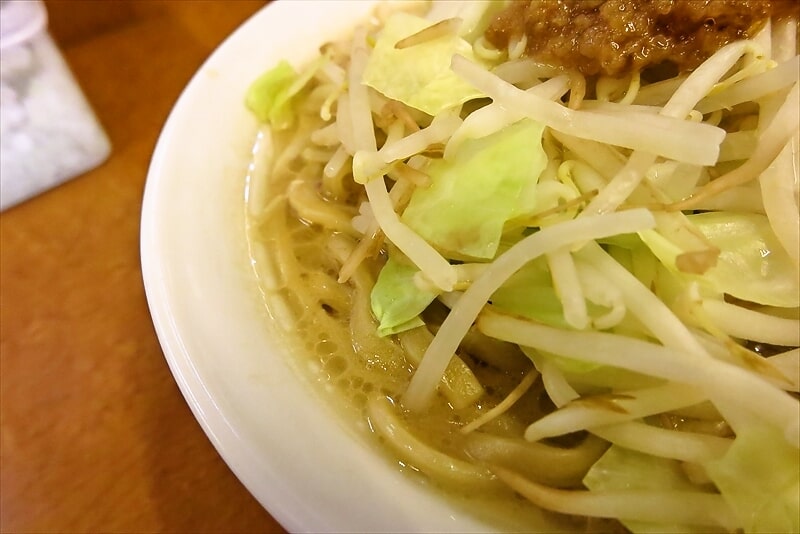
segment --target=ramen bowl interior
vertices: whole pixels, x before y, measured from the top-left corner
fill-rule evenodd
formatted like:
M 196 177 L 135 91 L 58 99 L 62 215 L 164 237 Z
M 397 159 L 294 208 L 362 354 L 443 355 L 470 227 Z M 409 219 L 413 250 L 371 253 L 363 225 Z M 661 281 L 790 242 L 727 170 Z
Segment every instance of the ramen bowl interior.
M 289 360 L 284 346 L 270 334 L 269 316 L 250 262 L 245 231 L 245 183 L 258 124 L 243 105 L 243 95 L 253 79 L 282 58 L 298 64 L 311 58 L 322 41 L 346 34 L 353 21 L 367 13 L 372 2 L 356 1 L 347 3 L 317 2 L 311 10 L 306 2 L 279 2 L 269 5 L 231 35 L 196 73 L 176 104 L 161 134 L 149 171 L 143 207 L 141 246 L 143 275 L 152 317 L 167 360 L 186 400 L 215 447 L 247 489 L 290 531 L 405 531 L 486 531 L 495 528 L 468 514 L 442 496 L 404 476 L 362 436 L 353 431 L 321 399 Z

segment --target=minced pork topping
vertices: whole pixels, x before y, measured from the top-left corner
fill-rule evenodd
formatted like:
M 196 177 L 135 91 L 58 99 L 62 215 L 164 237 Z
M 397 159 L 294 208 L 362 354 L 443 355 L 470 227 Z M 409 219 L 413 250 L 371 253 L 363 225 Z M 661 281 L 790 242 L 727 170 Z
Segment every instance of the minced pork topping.
M 619 76 L 657 64 L 672 63 L 679 71 L 692 70 L 724 45 L 735 40 L 751 37 L 764 26 L 769 17 L 798 16 L 800 2 L 795 0 L 519 0 L 506 7 L 487 29 L 486 37 L 496 48 L 504 48 L 526 36 L 525 55 L 548 64 L 577 70 L 587 76 L 598 75 Z

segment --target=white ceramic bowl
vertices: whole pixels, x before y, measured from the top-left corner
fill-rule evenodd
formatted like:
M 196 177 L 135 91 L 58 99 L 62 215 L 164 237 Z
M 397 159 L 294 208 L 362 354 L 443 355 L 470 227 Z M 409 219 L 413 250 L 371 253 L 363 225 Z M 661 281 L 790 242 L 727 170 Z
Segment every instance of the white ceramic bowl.
M 297 66 L 312 58 L 320 42 L 342 35 L 371 9 L 372 1 L 275 2 L 264 8 L 229 37 L 198 71 L 179 99 L 162 132 L 148 173 L 142 218 L 141 251 L 144 282 L 153 320 L 167 361 L 187 401 L 214 446 L 246 487 L 287 530 L 311 532 L 476 532 L 496 530 L 403 475 L 324 404 L 287 363 L 285 351 L 265 326 L 269 320 L 249 259 L 244 226 L 244 196 L 245 178 L 257 125 L 243 105 L 243 95 L 253 79 L 284 57 Z

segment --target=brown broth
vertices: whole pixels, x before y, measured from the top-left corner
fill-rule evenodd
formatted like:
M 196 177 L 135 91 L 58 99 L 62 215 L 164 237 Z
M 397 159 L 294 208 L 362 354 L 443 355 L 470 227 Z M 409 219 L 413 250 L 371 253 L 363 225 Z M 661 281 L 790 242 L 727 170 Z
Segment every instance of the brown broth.
M 446 481 L 432 479 L 397 456 L 382 436 L 371 430 L 367 410 L 368 396 L 383 395 L 398 400 L 410 381 L 412 372 L 397 342 L 383 339 L 380 354 L 375 346 L 352 339 L 349 310 L 355 305 L 357 290 L 351 282 L 338 288 L 345 295 L 344 304 L 326 302 L 325 296 L 307 294 L 305 281 L 323 275 L 335 281 L 338 265 L 326 252 L 330 232 L 301 220 L 287 207 L 266 221 L 250 216 L 248 222 L 248 237 L 251 247 L 253 264 L 260 281 L 266 307 L 275 320 L 264 326 L 273 330 L 287 348 L 287 353 L 300 377 L 309 382 L 318 394 L 316 401 L 333 407 L 347 430 L 366 438 L 376 452 L 408 478 L 442 495 L 465 513 L 494 525 L 498 530 L 523 531 L 534 525 L 546 524 L 552 531 L 575 532 L 609 532 L 609 528 L 619 528 L 617 523 L 566 516 L 542 511 L 500 483 L 487 490 L 478 491 L 456 487 Z M 469 459 L 464 450 L 464 438 L 457 428 L 499 402 L 520 381 L 521 373 L 506 374 L 470 359 L 469 364 L 488 392 L 476 405 L 457 411 L 441 400 L 422 416 L 402 415 L 404 424 L 421 440 L 457 458 Z M 490 424 L 498 434 L 520 434 L 525 426 L 522 414 L 541 412 L 540 389 L 529 393 L 504 417 Z M 269 172 L 268 199 L 282 194 L 289 181 L 322 170 L 305 166 Z M 292 264 L 298 273 L 287 278 L 279 273 L 285 272 L 285 264 Z M 282 139 L 278 139 L 276 154 L 280 152 Z M 377 271 L 378 263 L 371 267 Z

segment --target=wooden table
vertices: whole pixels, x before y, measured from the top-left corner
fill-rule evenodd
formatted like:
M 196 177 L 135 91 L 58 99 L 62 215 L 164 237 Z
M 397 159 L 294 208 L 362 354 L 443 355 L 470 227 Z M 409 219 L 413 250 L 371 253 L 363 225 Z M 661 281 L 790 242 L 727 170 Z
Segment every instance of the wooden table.
M 139 222 L 145 176 L 155 141 L 173 103 L 198 66 L 233 29 L 265 4 L 261 1 L 173 1 L 47 2 L 51 31 L 112 141 L 113 153 L 104 165 L 0 215 L 0 416 L 0 531 L 10 532 L 284 532 L 280 526 L 241 485 L 216 452 L 193 417 L 169 371 L 152 326 L 141 279 L 139 251 Z

